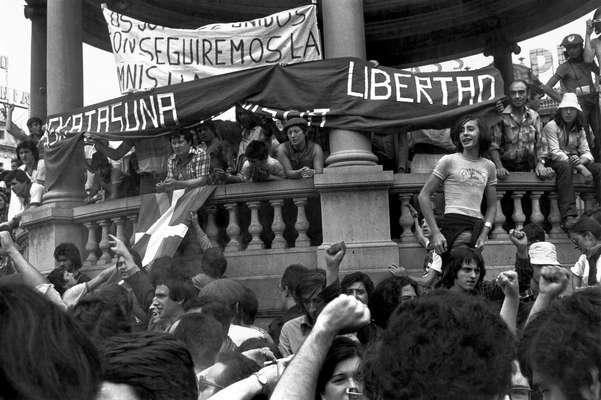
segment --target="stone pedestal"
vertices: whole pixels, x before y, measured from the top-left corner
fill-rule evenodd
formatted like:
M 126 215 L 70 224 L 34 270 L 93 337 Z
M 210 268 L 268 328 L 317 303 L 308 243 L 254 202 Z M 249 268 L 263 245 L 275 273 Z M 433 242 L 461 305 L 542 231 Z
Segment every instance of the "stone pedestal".
M 76 245 L 84 260 L 85 239 L 87 235 L 84 226 L 73 222 L 73 208 L 58 207 L 54 204 L 49 204 L 27 210 L 22 217 L 22 226 L 29 231 L 28 259 L 30 263 L 43 273 L 47 273 L 53 269 L 55 265 L 53 256 L 55 247 L 61 243 L 66 242 L 70 242 Z
M 323 252 L 333 243 L 344 240 L 347 245 L 347 252 L 341 268 L 345 270 L 369 270 L 386 268 L 390 263 L 398 263 L 399 259 L 398 245 L 390 239 L 389 191 L 393 178 L 392 172 L 382 170 L 382 166 L 363 166 L 359 165 L 340 168 L 326 168 L 323 174 L 315 175 L 315 187 L 320 193 L 322 216 L 323 243 L 318 250 L 317 262 L 319 267 L 325 267 Z

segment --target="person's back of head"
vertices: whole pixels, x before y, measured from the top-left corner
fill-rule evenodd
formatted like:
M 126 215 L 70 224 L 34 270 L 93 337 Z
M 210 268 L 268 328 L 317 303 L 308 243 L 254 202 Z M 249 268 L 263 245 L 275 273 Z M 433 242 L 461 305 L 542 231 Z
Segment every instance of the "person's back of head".
M 504 322 L 485 300 L 478 297 L 444 291 L 437 291 L 412 301 L 402 303 L 390 318 L 387 328 L 366 355 L 363 368 L 365 382 L 364 387 L 367 398 L 383 400 L 438 399 L 458 399 L 467 400 L 496 399 L 508 392 L 511 382 L 512 360 L 515 356 L 514 339 Z
M 67 283 L 64 277 L 64 273 L 67 271 L 63 268 L 55 268 L 46 276 L 47 280 L 51 283 L 60 295 L 62 296 L 67 289 Z
M 132 389 L 139 399 L 162 400 L 196 400 L 198 394 L 193 362 L 189 352 L 181 342 L 171 335 L 153 332 L 136 332 L 114 336 L 104 342 L 100 348 L 102 364 L 102 378 L 104 383 L 108 383 L 128 385 Z
M 586 233 L 590 233 L 596 240 L 601 240 L 601 225 L 594 218 L 585 216 L 578 219 L 576 222 L 569 230 L 570 233 L 576 233 L 584 236 Z
M 201 268 L 204 273 L 210 277 L 216 279 L 223 277 L 227 268 L 227 260 L 222 251 L 218 248 L 208 248 L 203 254 L 201 264 Z
M 1 285 L 0 293 L 0 399 L 43 399 L 47 400 L 78 399 L 94 400 L 100 383 L 100 362 L 95 348 L 84 332 L 67 314 L 34 290 L 22 285 Z
M 239 319 L 241 325 L 251 325 L 254 323 L 258 309 L 258 300 L 256 294 L 250 289 L 244 286 L 244 292 L 242 297 L 239 303 L 238 309 Z
M 222 300 L 211 296 L 204 295 L 191 299 L 184 304 L 184 309 L 186 313 L 199 312 L 213 317 L 219 322 L 226 333 L 228 332 L 234 314 L 226 305 Z
M 409 287 L 413 288 L 413 292 L 417 295 L 417 284 L 411 278 L 402 276 L 402 277 L 393 276 L 385 279 L 377 285 L 369 298 L 368 305 L 371 313 L 372 319 L 376 325 L 382 328 L 386 328 L 390 316 L 400 303 L 410 299 L 407 289 Z
M 601 383 L 601 340 L 601 287 L 590 287 L 556 301 L 547 309 L 536 315 L 523 331 L 518 353 L 522 372 L 531 379 L 531 383 L 543 390 L 551 391 L 551 386 L 556 386 L 562 393 L 564 399 L 598 399 Z M 597 388 L 597 394 L 590 394 L 591 388 Z
M 196 370 L 199 371 L 211 366 L 215 361 L 218 353 L 227 334 L 220 323 L 209 314 L 201 313 L 186 314 L 181 317 L 177 326 L 173 333 L 174 337 L 183 342 L 192 356 Z
M 325 287 L 326 281 L 325 271 L 316 269 L 310 269 L 303 274 L 300 281 L 297 285 L 294 295 L 296 299 L 297 303 L 301 303 L 303 298 L 305 298 L 314 293 L 318 293 L 322 291 Z
M 541 242 L 545 241 L 546 237 L 544 229 L 540 225 L 536 223 L 531 222 L 524 226 L 523 230 L 526 235 L 527 239 L 529 245 L 533 243 Z
M 294 294 L 297 286 L 300 281 L 303 274 L 309 270 L 308 268 L 300 264 L 290 264 L 285 270 L 282 276 L 280 283 L 280 287 L 282 291 L 287 290 L 287 291 L 291 297 Z
M 134 326 L 133 305 L 133 300 L 127 290 L 121 286 L 117 285 L 112 285 L 84 296 L 70 311 L 70 313 L 78 324 L 83 328 L 92 340 L 97 343 L 119 334 L 128 333 L 132 331 Z
M 232 313 L 236 314 L 236 305 L 242 300 L 245 295 L 245 287 L 240 283 L 232 279 L 219 279 L 209 283 L 201 289 L 198 296 L 208 296 L 217 299 L 225 304 L 230 309 Z
M 266 144 L 262 141 L 256 140 L 252 140 L 248 145 L 245 151 L 245 157 L 249 159 L 262 160 L 266 160 L 269 154 L 269 150 Z

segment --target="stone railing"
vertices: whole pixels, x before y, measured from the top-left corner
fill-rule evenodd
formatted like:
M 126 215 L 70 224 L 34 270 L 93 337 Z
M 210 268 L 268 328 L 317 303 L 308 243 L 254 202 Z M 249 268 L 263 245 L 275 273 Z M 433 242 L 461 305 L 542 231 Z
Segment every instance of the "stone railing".
M 561 246 L 567 260 L 577 256 L 562 227 L 558 203 L 558 197 L 554 180 L 539 180 L 531 173 L 512 173 L 507 179 L 497 184 L 497 209 L 493 228 L 489 236 L 489 244 L 484 254 L 488 265 L 509 265 L 513 263 L 515 251 L 508 238 L 508 229 L 514 227 L 520 228 L 529 222 L 536 222 L 544 227 L 550 240 Z M 414 247 L 418 247 L 417 240 L 412 232 L 413 222 L 408 206 L 412 197 L 420 192 L 430 174 L 395 174 L 391 191 L 391 223 L 392 239 L 398 242 L 402 252 L 409 252 L 405 262 L 402 257 L 400 259 L 410 267 L 421 265 L 420 255 L 417 256 L 417 261 L 412 258 L 415 252 Z M 580 212 L 592 208 L 595 204 L 595 197 L 592 185 L 584 183 L 583 178 L 577 175 L 574 179 L 574 186 L 577 197 L 577 205 Z
M 200 213 L 203 228 L 213 243 L 220 245 L 228 254 L 267 249 L 305 248 L 320 244 L 319 238 L 321 229 L 320 222 L 318 195 L 313 186 L 313 182 L 308 180 L 286 180 L 275 182 L 224 185 L 217 187 L 212 197 Z M 109 249 L 109 233 L 127 242 L 133 235 L 140 206 L 140 197 L 131 197 L 76 207 L 73 211 L 73 221 L 83 224 L 87 231 L 87 238 L 85 246 L 85 266 L 103 265 L 112 261 Z M 309 238 L 308 233 L 312 233 L 313 239 Z

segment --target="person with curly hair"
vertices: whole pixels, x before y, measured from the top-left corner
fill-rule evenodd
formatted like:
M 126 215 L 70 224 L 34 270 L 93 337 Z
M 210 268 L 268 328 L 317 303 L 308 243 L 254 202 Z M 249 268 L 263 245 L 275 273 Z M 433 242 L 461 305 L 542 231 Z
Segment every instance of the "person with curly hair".
M 502 319 L 485 300 L 448 291 L 435 291 L 416 300 L 402 303 L 392 315 L 386 329 L 372 348 L 366 354 L 363 365 L 364 391 L 367 398 L 382 400 L 457 400 L 494 400 L 509 392 L 511 385 L 512 361 L 515 355 L 514 337 Z
M 551 304 L 549 308 L 538 313 L 525 328 L 519 345 L 520 363 L 525 375 L 529 377 L 536 391 L 541 392 L 544 399 L 561 400 L 598 400 L 601 396 L 601 343 L 600 339 L 601 325 L 601 287 L 589 287 L 570 296 L 563 297 Z

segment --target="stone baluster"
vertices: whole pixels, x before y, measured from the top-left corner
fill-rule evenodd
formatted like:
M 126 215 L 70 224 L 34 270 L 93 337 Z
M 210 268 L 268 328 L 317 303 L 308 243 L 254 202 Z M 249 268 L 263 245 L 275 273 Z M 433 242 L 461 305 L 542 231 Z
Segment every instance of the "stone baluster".
M 115 226 L 115 236 L 120 240 L 127 244 L 127 239 L 126 241 L 124 232 L 125 224 L 125 217 L 116 217 L 111 219 Z
M 540 202 L 543 192 L 541 191 L 534 191 L 530 193 L 532 212 L 530 217 L 530 221 L 537 224 L 542 225 L 544 221 L 544 216 L 541 211 Z
M 525 193 L 526 192 L 520 191 L 514 191 L 511 196 L 513 200 L 514 207 L 514 211 L 512 215 L 513 222 L 515 223 L 515 228 L 522 230 L 526 217 L 523 211 L 522 205 L 521 201 Z
M 210 206 L 206 208 L 207 218 L 207 224 L 205 230 L 205 232 L 211 241 L 211 243 L 216 244 L 218 241 L 219 229 L 217 225 L 215 220 L 217 211 L 217 206 Z
M 284 203 L 284 199 L 277 199 L 269 201 L 274 211 L 274 215 L 272 224 L 271 228 L 275 236 L 272 242 L 271 247 L 273 249 L 281 249 L 286 247 L 286 241 L 283 235 L 285 228 L 285 224 L 283 220 L 282 213 L 282 207 Z
M 127 242 L 124 237 L 124 217 L 116 217 L 111 219 L 115 227 L 115 236 L 120 240 L 127 244 Z M 116 256 L 115 254 L 115 258 L 116 260 Z
M 503 225 L 506 220 L 505 216 L 503 213 L 501 202 L 506 192 L 504 191 L 497 191 L 496 194 L 497 199 L 496 200 L 496 212 L 494 220 L 494 229 L 491 233 L 492 239 L 501 239 L 507 237 L 507 232 L 503 229 Z
M 558 193 L 554 192 L 549 193 L 550 207 L 550 211 L 548 219 L 551 224 L 551 229 L 549 233 L 550 238 L 561 238 L 565 236 L 560 224 L 561 224 L 561 217 L 559 209 L 558 200 Z
M 106 264 L 111 262 L 111 257 L 109 251 L 110 246 L 109 243 L 109 238 L 108 236 L 111 223 L 110 219 L 106 219 L 99 222 L 101 229 L 101 239 L 99 245 L 100 249 L 102 253 L 99 260 L 102 264 Z
M 401 193 L 397 196 L 401 202 L 401 215 L 399 219 L 399 222 L 403 230 L 400 238 L 401 242 L 406 243 L 413 243 L 417 241 L 415 236 L 412 231 L 412 227 L 414 223 L 414 220 L 411 214 L 409 206 L 412 195 L 409 193 Z
M 248 231 L 251 236 L 251 240 L 248 244 L 247 249 L 250 250 L 263 249 L 264 245 L 260 237 L 263 228 L 259 220 L 259 215 L 258 213 L 261 202 L 259 201 L 251 201 L 246 203 L 251 212 L 251 221 L 249 226 Z
M 298 234 L 295 243 L 295 247 L 306 247 L 310 246 L 310 240 L 306 233 L 309 227 L 309 223 L 306 217 L 305 210 L 305 206 L 307 203 L 307 198 L 295 198 L 293 201 L 296 206 L 298 211 L 297 216 L 296 222 L 294 226 Z
M 135 236 L 137 228 L 137 219 L 138 215 L 136 214 L 131 214 L 133 215 L 128 215 L 126 218 L 129 223 L 131 226 L 131 231 L 130 244 L 134 245 L 135 243 Z
M 96 252 L 98 249 L 98 243 L 96 235 L 96 230 L 97 226 L 94 222 L 90 221 L 91 222 L 85 222 L 84 225 L 88 231 L 88 236 L 85 248 L 88 254 L 86 259 L 84 263 L 85 266 L 92 266 L 96 265 L 98 258 Z
M 580 195 L 584 203 L 585 211 L 589 211 L 590 210 L 594 207 L 595 203 L 595 193 L 591 192 L 581 192 Z
M 237 209 L 238 207 L 236 203 L 229 203 L 224 205 L 229 214 L 229 218 L 228 225 L 226 229 L 226 232 L 229 238 L 229 241 L 226 246 L 225 251 L 227 252 L 240 251 L 240 240 L 239 242 L 240 228 L 238 223 L 237 214 Z

